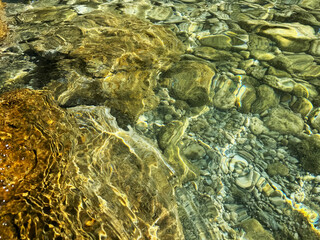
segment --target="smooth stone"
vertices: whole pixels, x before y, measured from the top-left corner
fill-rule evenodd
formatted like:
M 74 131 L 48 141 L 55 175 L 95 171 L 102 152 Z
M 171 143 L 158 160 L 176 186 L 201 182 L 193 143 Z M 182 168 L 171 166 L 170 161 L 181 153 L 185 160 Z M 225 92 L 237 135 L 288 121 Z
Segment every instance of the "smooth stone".
M 147 17 L 152 20 L 161 21 L 163 21 L 169 18 L 173 14 L 173 10 L 169 7 L 158 6 L 154 6 L 148 11 L 147 12 Z
M 249 68 L 255 64 L 255 60 L 253 59 L 247 59 L 249 60 L 242 61 L 239 63 L 239 67 L 247 71 Z
M 264 84 L 262 85 L 261 85 L 256 89 L 257 97 L 256 101 L 253 103 L 252 108 L 252 112 L 257 113 L 261 113 L 268 109 L 269 109 L 278 105 L 280 100 L 272 88 Z
M 310 55 L 306 54 L 296 54 L 292 55 L 280 55 L 275 58 L 271 61 L 270 62 L 273 66 L 280 69 L 285 70 L 290 73 L 300 73 L 304 71 L 309 67 L 313 65 L 314 58 Z
M 241 86 L 237 95 L 236 96 L 236 105 L 240 111 L 244 113 L 248 113 L 251 111 L 251 107 L 253 103 L 256 99 L 256 92 L 254 88 L 254 87 L 249 84 L 247 84 Z
M 290 78 L 291 76 L 288 72 L 278 69 L 272 66 L 271 65 L 268 69 L 267 74 L 270 75 L 271 75 L 282 78 L 282 77 L 286 77 Z
M 229 109 L 235 107 L 236 99 L 236 95 L 238 91 L 238 87 L 236 82 L 233 81 L 225 76 L 221 76 L 217 81 L 218 82 L 216 87 L 215 88 L 215 92 L 216 92 L 213 98 L 213 105 L 218 108 L 221 109 Z
M 246 59 L 248 59 L 250 57 L 250 53 L 251 52 L 242 50 L 241 52 L 240 50 L 240 55 Z
M 169 87 L 170 92 L 175 98 L 186 101 L 188 103 L 192 106 L 201 106 L 209 103 L 211 100 L 213 94 L 212 89 L 212 80 L 215 75 L 214 70 L 206 64 L 202 62 L 187 60 L 178 62 L 175 66 L 174 66 L 165 74 L 164 78 L 168 78 L 170 83 L 171 83 Z
M 320 40 L 313 40 L 311 43 L 310 50 L 309 48 L 309 53 L 312 55 L 320 56 Z
M 309 66 L 300 73 L 299 76 L 306 80 L 313 79 L 320 77 L 320 65 L 318 65 L 315 63 Z
M 200 43 L 204 46 L 207 46 L 223 50 L 227 50 L 231 49 L 232 46 L 231 39 L 229 36 L 223 35 L 210 35 L 208 36 L 202 37 L 199 39 Z
M 244 27 L 250 31 L 259 33 L 259 34 L 268 36 L 272 39 L 277 42 L 277 46 L 281 49 L 286 51 L 295 52 L 307 51 L 310 46 L 310 41 L 317 39 L 315 31 L 312 27 L 307 25 L 303 25 L 299 23 L 287 23 L 289 22 L 281 23 L 275 23 L 262 20 L 246 19 L 242 17 L 241 23 Z
M 248 162 L 242 157 L 238 155 L 236 155 L 230 160 L 229 165 L 229 170 L 232 172 L 236 170 L 236 171 L 238 174 L 242 173 L 243 169 L 248 166 Z
M 260 80 L 261 79 L 265 76 L 267 69 L 264 67 L 260 65 L 256 65 L 258 66 L 254 66 L 247 70 L 248 75 L 249 74 L 255 78 Z
M 200 0 L 181 0 L 182 2 L 189 3 L 196 3 L 202 1 Z
M 194 49 L 194 55 L 195 55 L 202 58 L 215 61 L 228 60 L 233 57 L 232 53 L 222 50 L 217 50 L 211 47 L 198 47 Z
M 240 223 L 239 226 L 245 230 L 245 238 L 249 240 L 258 240 L 256 239 L 263 240 L 274 240 L 274 239 L 271 233 L 265 229 L 263 227 L 259 221 L 253 218 L 251 218 L 246 220 L 245 220 Z
M 304 117 L 308 115 L 312 110 L 313 109 L 313 105 L 307 98 L 301 97 L 296 100 L 292 106 L 290 106 L 293 111 L 297 113 L 299 113 Z
M 277 42 L 277 46 L 282 50 L 285 51 L 298 53 L 299 52 L 303 52 L 307 51 L 310 47 L 310 42 L 305 40 L 300 40 L 287 38 L 277 35 L 276 35 L 272 38 Z
M 260 61 L 262 60 L 263 61 L 267 61 L 271 60 L 276 57 L 275 56 L 273 53 L 265 52 L 267 51 L 258 50 L 255 50 L 251 51 L 251 56 L 256 59 Z
M 235 182 L 237 186 L 239 186 L 241 188 L 245 189 L 250 188 L 253 184 L 253 171 L 251 170 L 247 175 L 240 177 L 236 178 Z
M 293 89 L 295 85 L 295 81 L 293 79 L 289 78 L 280 78 L 270 75 L 265 75 L 264 78 L 264 82 L 268 84 L 270 86 L 277 89 L 282 91 L 285 92 L 291 92 Z
M 311 126 L 319 131 L 320 131 L 320 109 L 319 107 L 315 109 L 314 109 L 310 115 L 311 115 L 309 119 Z
M 263 121 L 270 130 L 280 132 L 278 133 L 285 134 L 297 134 L 302 133 L 302 131 L 304 126 L 304 122 L 302 118 L 297 114 L 292 112 L 292 111 L 279 106 L 280 107 L 273 108 L 269 114 L 265 117 Z
M 301 83 L 297 83 L 294 88 L 293 90 L 293 94 L 298 97 L 304 97 L 308 98 L 309 96 L 309 92 L 307 88 L 302 84 Z

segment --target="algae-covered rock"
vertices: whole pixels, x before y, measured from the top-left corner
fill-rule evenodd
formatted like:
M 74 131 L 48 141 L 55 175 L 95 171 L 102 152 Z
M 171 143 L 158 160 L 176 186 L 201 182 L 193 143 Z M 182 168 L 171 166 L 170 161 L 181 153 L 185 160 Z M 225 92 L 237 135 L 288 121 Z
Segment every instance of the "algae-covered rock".
M 319 131 L 320 131 L 320 109 L 319 107 L 315 109 L 314 109 L 310 115 L 310 118 L 309 118 L 311 126 Z
M 91 105 L 93 102 L 97 104 L 105 104 L 114 110 L 124 115 L 133 122 L 140 114 L 157 106 L 158 100 L 153 91 L 157 84 L 157 78 L 160 72 L 168 70 L 173 62 L 177 61 L 184 50 L 184 46 L 171 30 L 159 25 L 154 25 L 133 15 L 120 14 L 110 7 L 104 6 L 99 10 L 93 10 L 85 14 L 77 14 L 76 10 L 66 7 L 61 6 L 57 7 L 49 7 L 45 9 L 29 9 L 18 16 L 21 21 L 16 28 L 15 39 L 26 41 L 30 51 L 35 53 L 47 61 L 53 61 L 56 69 L 52 80 L 64 79 L 64 81 L 50 82 L 47 88 L 53 91 L 60 105 L 71 106 L 82 104 Z M 92 92 L 83 96 L 79 92 Z M 34 24 L 26 26 L 25 22 L 31 22 Z M 97 87 L 99 94 L 95 94 Z
M 256 19 L 258 20 L 252 19 L 244 19 L 240 22 L 245 28 L 249 30 L 260 34 L 266 36 L 270 38 L 276 42 L 278 47 L 283 50 L 293 52 L 300 52 L 307 51 L 310 46 L 310 42 L 316 38 L 314 29 L 310 26 L 304 25 L 296 22 L 292 23 L 281 23 L 269 22 L 264 20 Z
M 253 218 L 247 220 L 245 220 L 240 223 L 239 226 L 244 229 L 246 233 L 245 235 L 246 239 L 251 240 L 274 240 L 274 239 L 271 233 L 265 229 L 263 227 L 259 221 Z
M 276 163 L 269 164 L 267 170 L 268 173 L 271 177 L 277 175 L 284 176 L 288 176 L 289 172 L 289 168 L 287 166 L 280 162 L 274 162 Z
M 200 38 L 200 43 L 204 46 L 212 47 L 218 49 L 225 50 L 229 50 L 232 46 L 231 38 L 229 36 L 223 35 L 209 35 L 211 36 L 207 36 Z
M 278 89 L 284 92 L 291 92 L 293 89 L 295 85 L 295 83 L 293 79 L 289 78 L 279 78 L 271 75 L 268 75 L 264 76 L 264 82 L 265 82 L 270 86 L 274 88 Z
M 268 86 L 263 84 L 264 85 L 260 85 L 256 90 L 257 97 L 251 108 L 252 112 L 257 113 L 261 113 L 268 109 L 269 109 L 278 105 L 279 103 L 279 98 L 272 88 Z
M 312 110 L 313 109 L 313 105 L 307 98 L 301 97 L 297 99 L 291 107 L 291 108 L 294 112 L 299 113 L 304 117 L 308 115 Z
M 80 107 L 62 110 L 46 91 L 20 90 L 0 95 L 0 115 L 2 122 L 0 129 L 1 177 L 0 206 L 0 238 L 6 239 L 100 239 L 107 236 L 111 239 L 178 239 L 184 239 L 176 211 L 177 207 L 174 199 L 173 190 L 168 181 L 172 169 L 154 146 L 133 131 L 125 131 L 118 127 L 114 118 L 105 107 Z
M 186 130 L 189 124 L 187 117 L 181 121 L 175 120 L 171 122 L 162 128 L 158 136 L 158 143 L 161 150 L 163 150 L 164 154 L 166 157 L 168 162 L 172 167 L 174 171 L 174 175 L 178 177 L 177 182 L 181 183 L 188 180 L 194 179 L 199 173 L 198 169 L 192 165 L 186 157 L 181 154 L 182 141 L 182 137 Z M 189 153 L 187 153 L 187 157 L 192 158 L 202 153 L 196 153 L 191 152 L 194 150 L 189 149 Z M 201 151 L 205 149 L 199 150 Z
M 231 53 L 228 51 L 222 50 L 218 50 L 214 48 L 210 47 L 198 47 L 194 49 L 194 55 L 207 59 L 215 61 L 228 60 L 233 57 L 232 53 Z
M 215 75 L 215 71 L 210 67 L 206 64 L 201 62 L 193 61 L 185 60 L 187 61 L 181 61 L 175 65 L 171 70 L 166 73 L 165 78 L 169 78 L 170 84 L 169 88 L 171 93 L 175 98 L 186 101 L 192 106 L 201 106 L 210 103 L 213 93 L 212 84 L 213 78 Z
M 279 106 L 280 107 L 273 108 L 270 112 L 268 116 L 264 118 L 264 121 L 267 127 L 271 130 L 280 132 L 282 134 L 297 134 L 302 133 L 303 128 L 304 126 L 304 122 L 302 118 L 297 114 L 293 113 L 292 111 Z

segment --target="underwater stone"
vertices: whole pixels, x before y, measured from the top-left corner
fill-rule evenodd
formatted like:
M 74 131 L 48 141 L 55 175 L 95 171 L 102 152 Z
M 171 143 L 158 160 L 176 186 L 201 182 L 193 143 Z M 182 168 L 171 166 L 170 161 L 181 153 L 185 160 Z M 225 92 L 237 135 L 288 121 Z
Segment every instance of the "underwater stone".
M 262 85 L 261 85 L 256 89 L 257 97 L 256 101 L 253 104 L 251 110 L 252 108 L 252 112 L 260 114 L 266 110 L 278 105 L 279 103 L 279 98 L 276 94 L 272 88 L 264 84 Z
M 315 31 L 311 26 L 303 25 L 299 23 L 277 23 L 269 22 L 264 20 L 245 19 L 241 23 L 245 28 L 249 28 L 250 31 L 253 31 L 266 36 L 277 42 L 277 44 L 282 50 L 294 52 L 298 52 L 307 51 L 310 46 L 310 41 L 316 39 Z
M 70 149 L 71 141 L 67 138 L 63 138 L 63 133 L 68 131 L 70 125 L 66 119 L 66 113 L 55 104 L 51 95 L 44 91 L 34 91 L 25 89 L 6 93 L 0 96 L 0 116 L 2 123 L 0 127 L 0 150 L 1 156 L 0 160 L 1 178 L 0 199 L 1 203 L 0 212 L 0 237 L 7 239 L 18 239 L 18 234 L 15 227 L 20 227 L 22 222 L 28 222 L 28 214 L 34 204 L 34 199 L 39 202 L 44 201 L 46 197 L 40 197 L 41 193 L 48 194 L 52 191 L 58 191 L 56 186 L 65 178 L 63 176 L 59 181 L 59 177 L 56 173 L 59 168 L 62 174 L 64 172 L 62 152 Z M 29 225 L 24 230 L 19 233 L 20 237 L 29 236 L 29 231 L 37 231 L 37 229 L 31 230 Z M 40 221 L 37 227 L 42 228 L 45 223 Z M 57 204 L 53 199 L 52 204 Z M 31 203 L 26 205 L 27 200 Z M 35 237 L 30 236 L 32 240 Z M 15 222 L 13 225 L 13 218 Z
M 239 225 L 241 227 L 245 230 L 246 234 L 245 235 L 246 239 L 251 240 L 257 240 L 255 239 L 264 240 L 274 240 L 273 236 L 272 235 L 269 231 L 265 230 L 259 221 L 253 218 L 242 221 Z
M 302 118 L 297 114 L 293 113 L 292 111 L 279 106 L 280 107 L 273 108 L 267 117 L 263 118 L 266 125 L 270 130 L 279 132 L 282 134 L 297 134 L 302 133 L 303 128 L 304 126 L 304 122 Z
M 320 2 L 316 0 L 303 0 L 301 1 L 300 1 L 298 5 L 302 7 L 307 8 L 313 10 L 320 9 Z
M 276 162 L 276 163 L 269 164 L 267 170 L 268 174 L 272 177 L 276 175 L 284 176 L 288 176 L 289 172 L 289 168 L 287 166 L 280 162 Z
M 5 15 L 4 10 L 4 5 L 1 0 L 0 1 L 0 41 L 4 39 L 7 34 L 8 30 L 7 25 L 5 22 L 4 15 Z
M 165 74 L 165 78 L 169 78 L 171 85 L 169 88 L 171 93 L 175 98 L 186 101 L 192 106 L 200 106 L 208 104 L 211 100 L 212 96 L 212 91 L 211 87 L 213 79 L 215 73 L 213 69 L 206 64 L 201 62 L 186 60 L 188 61 L 180 61 L 174 66 Z
M 240 111 L 244 113 L 248 113 L 251 111 L 251 107 L 254 102 L 256 99 L 256 92 L 254 87 L 249 84 L 246 84 L 241 86 L 237 95 L 236 102 L 236 104 L 239 110 Z
M 268 85 L 272 87 L 280 90 L 284 92 L 291 92 L 293 89 L 295 85 L 295 81 L 293 79 L 289 78 L 280 78 L 270 75 L 265 75 L 263 79 Z
M 314 109 L 310 115 L 310 122 L 311 126 L 319 131 L 320 131 L 320 109 L 319 107 L 315 109 Z
M 232 46 L 231 39 L 229 36 L 223 35 L 209 35 L 211 36 L 206 36 L 199 39 L 201 44 L 204 46 L 212 47 L 218 49 L 224 50 L 228 50 L 231 49 Z
M 227 60 L 233 57 L 232 53 L 222 50 L 218 50 L 211 47 L 198 47 L 194 49 L 194 55 L 199 56 L 199 57 L 215 61 Z
M 170 7 L 154 6 L 148 11 L 147 12 L 147 17 L 152 20 L 161 21 L 163 21 L 169 18 L 173 13 L 172 9 Z
M 288 72 L 278 69 L 272 66 L 271 66 L 268 68 L 267 75 L 272 75 L 276 77 L 283 78 L 290 78 L 291 76 Z
M 320 174 L 320 157 L 319 159 L 320 151 L 320 135 L 318 134 L 314 134 L 309 136 L 304 136 L 304 137 L 301 142 L 298 146 L 294 145 L 290 146 L 298 152 L 303 168 L 311 173 Z
M 24 89 L 6 93 L 0 96 L 0 116 L 4 123 L 0 125 L 1 179 L 0 237 L 4 239 L 98 239 L 107 236 L 111 239 L 149 239 L 156 235 L 156 239 L 184 239 L 177 215 L 173 189 L 168 181 L 171 169 L 157 149 L 133 131 L 124 131 L 117 126 L 116 121 L 105 107 L 79 107 L 61 110 L 48 92 Z
M 250 170 L 248 174 L 247 175 L 236 178 L 235 181 L 236 185 L 240 187 L 241 188 L 246 189 L 251 187 L 252 185 L 253 187 L 253 178 L 254 174 L 253 170 Z
M 297 113 L 299 113 L 304 117 L 308 115 L 312 110 L 313 109 L 313 105 L 307 98 L 301 97 L 297 99 L 292 106 L 290 106 L 293 111 Z
M 105 104 L 134 122 L 140 114 L 157 106 L 158 100 L 153 91 L 157 84 L 157 77 L 161 71 L 167 71 L 173 62 L 177 61 L 184 50 L 184 46 L 172 31 L 162 26 L 156 25 L 132 15 L 121 14 L 107 8 L 103 10 L 97 10 L 81 15 L 77 15 L 62 23 L 50 22 L 50 27 L 46 27 L 41 24 L 34 24 L 33 28 L 39 28 L 42 32 L 38 33 L 36 38 L 33 38 L 27 42 L 31 49 L 44 58 L 56 62 L 60 72 L 66 80 L 64 86 L 52 87 L 49 89 L 55 92 L 55 96 L 61 105 L 68 105 L 71 99 L 75 99 L 81 90 L 81 86 L 88 86 L 95 80 L 95 86 L 99 85 L 100 98 L 91 101 L 99 101 L 106 99 Z M 59 9 L 49 7 L 46 11 L 46 17 L 54 15 Z M 29 9 L 19 17 L 34 18 L 33 11 Z M 69 78 L 77 74 L 82 73 L 82 78 Z M 15 33 L 22 35 L 26 30 L 21 26 L 20 32 Z M 94 94 L 88 97 L 93 98 Z M 61 92 L 63 88 L 67 89 Z
M 296 54 L 292 55 L 280 55 L 275 58 L 271 61 L 271 64 L 275 66 L 276 68 L 280 68 L 283 70 L 285 70 L 290 73 L 299 73 L 303 72 L 307 68 L 313 65 L 314 58 L 310 55 L 306 54 Z
M 218 108 L 221 109 L 227 109 L 234 108 L 237 100 L 238 87 L 238 83 L 230 79 L 226 76 L 220 76 L 215 87 L 215 92 L 216 92 L 213 98 L 213 105 Z
M 320 40 L 313 40 L 311 43 L 311 45 L 309 51 L 310 54 L 318 56 L 320 55 Z
M 205 156 L 206 152 L 204 148 L 200 145 L 197 143 L 193 143 L 183 149 L 183 153 L 188 159 L 193 160 L 198 160 Z
M 260 60 L 264 61 L 268 61 L 271 60 L 276 57 L 275 56 L 273 53 L 265 52 L 267 51 L 258 50 L 255 50 L 251 51 L 251 56 L 256 59 L 262 61 Z
M 256 135 L 259 135 L 264 132 L 268 131 L 268 129 L 264 126 L 262 121 L 258 118 L 256 117 L 254 117 L 250 119 L 250 127 L 249 127 L 252 133 Z

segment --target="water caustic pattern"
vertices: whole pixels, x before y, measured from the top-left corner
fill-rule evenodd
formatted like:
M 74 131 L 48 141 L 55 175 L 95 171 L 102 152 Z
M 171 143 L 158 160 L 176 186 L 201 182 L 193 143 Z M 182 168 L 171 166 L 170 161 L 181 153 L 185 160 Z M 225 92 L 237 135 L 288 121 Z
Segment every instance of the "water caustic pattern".
M 242 239 L 295 240 L 320 240 L 319 204 L 320 200 L 320 96 L 320 5 L 318 0 L 241 1 L 199 0 L 131 0 L 121 1 L 43 0 L 31 1 L 7 0 L 5 5 L 7 28 L 0 21 L 0 34 L 10 29 L 0 46 L 0 191 L 0 239 L 135 239 L 238 240 Z
M 0 102 L 1 111 L 0 166 L 1 176 L 0 201 L 0 233 L 1 239 L 135 239 L 143 238 L 150 239 L 183 239 L 182 232 L 176 212 L 176 205 L 172 189 L 167 180 L 170 173 L 160 152 L 144 139 L 133 132 L 127 132 L 118 128 L 115 120 L 105 108 L 77 107 L 66 112 L 58 107 L 50 94 L 44 91 L 19 90 L 1 95 Z
M 91 104 L 104 103 L 131 119 L 135 119 L 143 112 L 157 106 L 158 101 L 153 91 L 156 86 L 156 79 L 160 72 L 168 69 L 174 61 L 178 60 L 180 55 L 183 51 L 183 45 L 170 30 L 161 26 L 153 25 L 148 22 L 133 16 L 119 14 L 110 7 L 106 6 L 101 10 L 89 9 L 85 15 L 77 14 L 75 10 L 61 6 L 46 10 L 33 10 L 20 14 L 17 18 L 22 24 L 17 24 L 16 32 L 25 32 L 22 36 L 18 34 L 19 40 L 27 41 L 31 52 L 55 63 L 57 70 L 55 74 L 64 72 L 61 77 L 69 82 L 52 83 L 49 88 L 54 91 L 60 105 L 74 106 L 80 104 Z M 49 22 L 50 27 L 36 36 L 32 36 L 35 29 L 47 27 L 43 17 Z M 79 89 L 87 89 L 87 94 L 79 94 Z
M 51 204 L 58 204 L 52 197 L 60 194 L 57 188 L 63 179 L 64 171 L 64 161 L 62 157 L 62 152 L 70 150 L 70 140 L 63 141 L 63 134 L 60 138 L 59 134 L 66 132 L 69 127 L 67 122 L 63 122 L 65 117 L 65 112 L 57 107 L 53 102 L 53 98 L 45 92 L 37 92 L 29 90 L 20 90 L 2 94 L 0 102 L 1 111 L 0 144 L 0 183 L 1 181 L 0 196 L 1 205 L 0 216 L 1 221 L 0 236 L 4 239 L 17 239 L 23 236 L 38 236 L 37 229 L 45 223 L 36 215 L 43 211 L 48 213 L 53 210 Z M 31 211 L 35 211 L 34 216 Z

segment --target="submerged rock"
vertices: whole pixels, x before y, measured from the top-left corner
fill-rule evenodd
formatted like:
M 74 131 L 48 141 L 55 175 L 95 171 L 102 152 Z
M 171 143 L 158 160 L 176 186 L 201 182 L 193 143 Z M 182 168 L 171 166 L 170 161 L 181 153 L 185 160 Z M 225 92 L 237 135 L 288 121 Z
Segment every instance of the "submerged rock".
M 2 41 L 7 34 L 7 30 L 8 32 L 7 26 L 4 20 L 4 5 L 1 0 L 0 1 L 0 41 L 1 39 Z
M 245 235 L 246 239 L 251 240 L 259 239 L 264 240 L 272 240 L 274 239 L 270 232 L 264 229 L 260 222 L 257 220 L 253 218 L 251 218 L 241 222 L 239 225 L 241 227 L 245 230 L 246 234 Z
M 120 14 L 109 7 L 104 6 L 101 10 L 97 10 L 84 14 L 77 15 L 75 11 L 69 8 L 61 7 L 53 7 L 40 10 L 30 9 L 20 14 L 19 18 L 23 24 L 18 24 L 15 34 L 15 38 L 25 40 L 30 50 L 48 61 L 53 62 L 56 67 L 55 79 L 65 79 L 64 81 L 52 82 L 48 85 L 49 89 L 54 91 L 59 104 L 66 106 L 73 106 L 81 104 L 91 105 L 93 103 L 104 104 L 134 120 L 143 112 L 157 106 L 158 101 L 153 91 L 157 84 L 157 77 L 161 71 L 169 70 L 172 62 L 177 61 L 184 50 L 183 46 L 171 30 L 130 15 Z M 79 92 L 83 92 L 84 87 L 89 94 L 79 95 Z M 25 22 L 33 22 L 31 26 L 26 26 Z M 100 94 L 94 94 L 97 87 Z M 48 23 L 43 24 L 44 20 Z
M 289 110 L 279 106 L 280 107 L 274 108 L 272 109 L 270 113 L 264 120 L 265 123 L 267 127 L 271 130 L 279 132 L 282 134 L 297 134 L 302 133 L 303 128 L 304 126 L 304 122 L 302 118 L 298 115 Z
M 320 160 L 319 156 L 320 152 L 320 136 L 319 134 L 315 134 L 310 136 L 305 136 L 305 137 L 298 146 L 292 146 L 293 149 L 298 152 L 303 168 L 306 170 L 316 174 L 320 174 Z
M 266 110 L 276 106 L 279 104 L 279 98 L 272 88 L 264 84 L 262 85 L 260 85 L 256 90 L 257 96 L 256 100 L 253 104 L 251 108 L 252 112 L 260 114 Z
M 18 236 L 34 239 L 39 236 L 39 230 L 44 229 L 46 224 L 44 220 L 37 223 L 37 212 L 42 208 L 47 208 L 49 212 L 57 207 L 60 197 L 62 197 L 57 186 L 64 181 L 65 165 L 65 160 L 61 153 L 70 150 L 71 139 L 65 138 L 64 133 L 69 131 L 70 125 L 66 117 L 66 113 L 55 104 L 51 96 L 45 92 L 26 90 L 21 90 L 2 94 L 0 102 L 0 116 L 2 123 L 0 127 L 0 151 L 1 155 L 0 166 L 1 171 L 0 210 L 0 237 L 4 239 L 18 239 Z M 31 221 L 32 217 L 35 217 L 34 222 L 30 222 L 26 227 L 21 227 Z M 54 199 L 50 196 L 55 192 L 56 196 Z M 41 207 L 37 206 L 41 201 Z M 43 220 L 48 219 L 44 216 Z M 19 228 L 18 232 L 15 226 Z M 25 203 L 29 201 L 29 205 Z
M 158 150 L 132 130 L 124 131 L 118 127 L 115 120 L 105 107 L 78 107 L 65 110 L 60 109 L 47 92 L 28 90 L 19 90 L 2 95 L 0 100 L 1 116 L 3 123 L 0 127 L 1 177 L 0 236 L 4 239 L 85 239 L 93 238 L 128 239 L 184 239 L 176 211 L 177 207 L 174 199 L 173 190 L 168 180 L 172 170 Z
M 268 22 L 264 20 L 244 19 L 240 23 L 246 28 L 262 35 L 269 37 L 276 42 L 280 49 L 287 51 L 294 52 L 301 52 L 306 51 L 309 49 L 311 41 L 316 39 L 315 30 L 310 26 L 305 25 L 298 23 L 278 23 Z
M 173 96 L 178 99 L 187 101 L 191 106 L 202 106 L 208 104 L 212 99 L 213 92 L 212 85 L 213 79 L 215 75 L 215 71 L 211 67 L 204 63 L 195 61 L 181 61 L 174 66 L 170 71 L 165 74 L 165 78 L 167 78 L 169 82 L 169 88 Z

